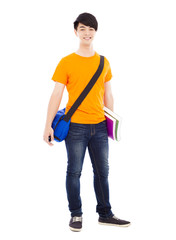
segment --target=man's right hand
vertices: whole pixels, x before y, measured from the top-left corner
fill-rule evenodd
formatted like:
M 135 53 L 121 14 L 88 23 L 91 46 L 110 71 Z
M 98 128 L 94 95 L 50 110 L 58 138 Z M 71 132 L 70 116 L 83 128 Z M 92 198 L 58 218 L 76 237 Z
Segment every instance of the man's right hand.
M 53 142 L 54 140 L 54 132 L 52 128 L 53 127 L 45 127 L 43 138 L 46 143 L 51 146 L 53 146 L 52 140 Z M 51 140 L 52 141 L 49 141 L 49 137 Z

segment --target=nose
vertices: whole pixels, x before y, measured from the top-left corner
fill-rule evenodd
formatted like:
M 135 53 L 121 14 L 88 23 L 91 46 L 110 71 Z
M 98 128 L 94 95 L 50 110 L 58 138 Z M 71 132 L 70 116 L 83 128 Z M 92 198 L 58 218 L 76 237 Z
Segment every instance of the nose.
M 85 31 L 85 35 L 89 35 L 90 32 L 89 29 L 86 29 Z

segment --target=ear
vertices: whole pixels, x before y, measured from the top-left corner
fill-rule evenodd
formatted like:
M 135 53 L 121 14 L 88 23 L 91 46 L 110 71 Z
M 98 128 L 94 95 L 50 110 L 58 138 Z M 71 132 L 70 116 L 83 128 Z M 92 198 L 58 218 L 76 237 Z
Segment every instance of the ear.
M 74 28 L 75 35 L 78 36 L 77 32 Z

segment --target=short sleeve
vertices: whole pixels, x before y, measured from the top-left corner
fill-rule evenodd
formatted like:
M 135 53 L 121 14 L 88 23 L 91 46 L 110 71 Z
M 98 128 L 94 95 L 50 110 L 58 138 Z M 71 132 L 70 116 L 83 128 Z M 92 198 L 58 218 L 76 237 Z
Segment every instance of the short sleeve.
M 107 62 L 107 72 L 105 78 L 105 82 L 107 82 L 111 80 L 112 76 L 111 68 L 108 60 Z
M 59 82 L 66 85 L 67 84 L 68 76 L 67 74 L 65 61 L 62 59 L 61 59 L 55 70 L 55 71 L 52 77 L 52 80 L 56 82 Z

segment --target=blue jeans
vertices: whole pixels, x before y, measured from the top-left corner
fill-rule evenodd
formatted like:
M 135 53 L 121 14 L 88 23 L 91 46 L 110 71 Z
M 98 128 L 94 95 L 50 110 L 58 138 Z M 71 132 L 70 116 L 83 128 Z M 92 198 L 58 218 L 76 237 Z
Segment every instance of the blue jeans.
M 113 215 L 111 211 L 111 206 L 109 200 L 109 195 L 108 172 L 109 174 L 108 155 L 109 150 L 108 141 L 108 137 L 107 133 L 106 120 L 97 124 L 85 124 L 71 123 L 70 126 L 69 132 L 65 140 L 66 147 L 68 160 L 67 167 L 66 186 L 68 202 L 69 202 L 69 208 L 72 217 L 82 215 L 82 206 L 80 194 L 80 178 L 86 149 L 88 146 L 88 150 L 90 157 L 93 169 L 94 177 L 94 188 L 96 196 L 97 201 L 97 205 L 96 210 L 100 217 L 106 218 Z

